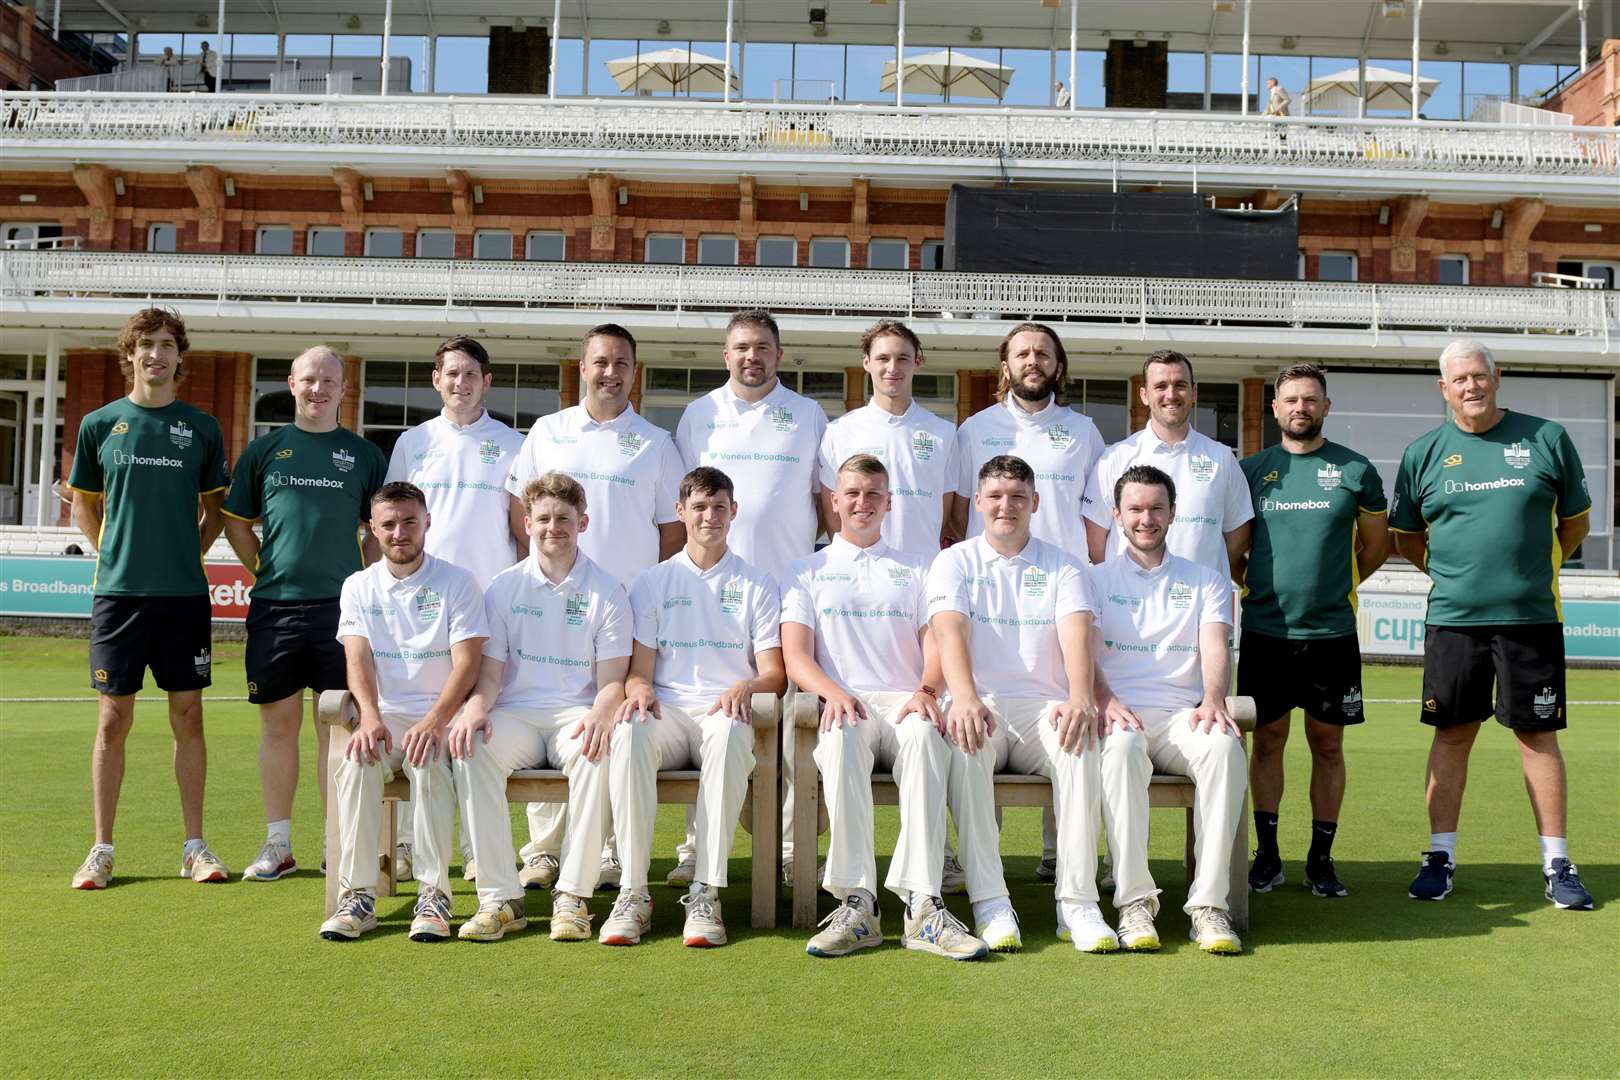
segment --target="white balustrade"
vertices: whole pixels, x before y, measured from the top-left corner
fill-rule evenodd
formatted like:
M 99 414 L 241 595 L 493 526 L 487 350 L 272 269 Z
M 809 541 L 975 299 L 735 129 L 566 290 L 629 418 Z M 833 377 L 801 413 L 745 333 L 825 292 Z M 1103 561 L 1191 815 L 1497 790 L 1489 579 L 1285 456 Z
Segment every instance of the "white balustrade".
M 116 298 L 342 304 L 396 303 L 458 307 L 507 306 L 588 309 L 647 308 L 723 312 L 756 305 L 782 312 L 1085 320 L 1110 323 L 1402 329 L 1492 333 L 1554 333 L 1601 339 L 1603 353 L 1620 334 L 1620 293 L 1599 290 L 1208 279 L 1178 279 L 791 268 L 309 257 L 14 250 L 0 252 L 0 300 L 23 301 L 39 298 Z
M 637 101 L 582 99 L 413 97 L 407 104 L 368 96 L 0 93 L 0 148 L 185 141 L 244 146 L 368 146 L 391 149 L 522 150 L 572 154 L 721 155 L 743 160 L 769 154 L 828 159 L 927 159 L 1003 163 L 1127 163 L 1234 167 L 1254 170 L 1318 168 L 1342 171 L 1590 177 L 1620 177 L 1614 130 L 1566 126 L 1301 117 L 1279 118 L 1111 110 L 1074 113 L 1037 109 L 894 108 L 889 106 Z

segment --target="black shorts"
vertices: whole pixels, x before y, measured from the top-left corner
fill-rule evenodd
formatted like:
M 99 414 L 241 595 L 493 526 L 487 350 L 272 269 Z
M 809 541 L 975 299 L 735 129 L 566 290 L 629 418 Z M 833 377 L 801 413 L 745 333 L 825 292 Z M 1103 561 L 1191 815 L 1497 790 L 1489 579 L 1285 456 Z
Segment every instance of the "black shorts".
M 1494 713 L 1498 722 L 1515 731 L 1534 732 L 1563 730 L 1566 726 L 1565 648 L 1562 623 L 1455 627 L 1430 625 L 1426 626 L 1423 689 L 1420 717 L 1424 723 L 1441 728 L 1483 721 Z M 1494 709 L 1492 701 L 1493 677 L 1496 691 Z
M 130 695 L 142 690 L 145 669 L 150 667 L 157 686 L 168 693 L 199 690 L 211 686 L 211 604 L 208 595 L 174 597 L 98 596 L 93 598 L 89 652 L 92 690 L 111 695 Z
M 1280 720 L 1296 707 L 1323 723 L 1342 726 L 1364 722 L 1361 681 L 1361 657 L 1357 635 L 1295 640 L 1278 638 L 1244 629 L 1241 636 L 1236 694 L 1255 698 L 1258 727 Z
M 309 688 L 318 693 L 328 689 L 346 689 L 345 651 L 336 637 L 339 619 L 340 600 L 296 601 L 263 600 L 252 598 L 246 622 L 247 636 L 245 663 L 249 701 L 256 704 L 273 703 Z

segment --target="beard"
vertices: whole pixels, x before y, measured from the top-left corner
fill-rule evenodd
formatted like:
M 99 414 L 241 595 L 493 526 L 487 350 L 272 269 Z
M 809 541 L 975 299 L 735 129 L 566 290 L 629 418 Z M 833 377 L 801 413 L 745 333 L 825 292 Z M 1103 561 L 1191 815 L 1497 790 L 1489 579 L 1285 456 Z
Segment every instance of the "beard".
M 1030 375 L 1020 379 L 1012 380 L 1010 384 L 1011 392 L 1021 400 L 1029 402 L 1038 402 L 1046 400 L 1053 395 L 1054 378 L 1042 372 L 1031 373 L 1038 380 L 1032 387 L 1028 381 Z
M 1290 437 L 1302 442 L 1309 442 L 1315 440 L 1322 432 L 1324 425 L 1324 421 L 1319 419 L 1294 423 L 1281 429 Z M 1304 425 L 1295 431 L 1295 425 L 1300 423 Z
M 386 546 L 383 553 L 388 560 L 396 565 L 405 565 L 414 561 L 422 555 L 424 545 L 419 543 L 409 548 L 403 549 L 393 546 Z

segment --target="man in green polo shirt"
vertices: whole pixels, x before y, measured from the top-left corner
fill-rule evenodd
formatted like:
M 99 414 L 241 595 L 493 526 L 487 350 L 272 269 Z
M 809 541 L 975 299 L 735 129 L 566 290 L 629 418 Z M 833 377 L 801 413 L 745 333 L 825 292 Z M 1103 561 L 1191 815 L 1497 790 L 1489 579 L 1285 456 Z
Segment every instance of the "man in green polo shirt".
M 172 311 L 149 307 L 130 317 L 119 334 L 120 367 L 129 386 L 129 394 L 90 413 L 81 421 L 69 480 L 75 521 L 97 551 L 89 651 L 92 688 L 99 693 L 98 722 L 91 762 L 96 842 L 71 882 L 76 889 L 102 889 L 109 884 L 114 864 L 113 828 L 125 765 L 125 744 L 134 716 L 134 700 L 149 666 L 159 688 L 166 692 L 175 744 L 174 763 L 185 830 L 180 874 L 199 882 L 224 882 L 229 872 L 201 838 L 207 757 L 202 721 L 202 690 L 211 683 L 211 605 L 201 559 L 218 535 L 227 474 L 223 441 L 217 420 L 177 398 L 177 385 L 185 376 L 188 341 L 183 321 Z
M 1258 845 L 1248 878 L 1251 891 L 1266 892 L 1285 881 L 1277 838 L 1278 813 L 1284 786 L 1283 760 L 1294 707 L 1303 709 L 1312 762 L 1310 790 L 1313 821 L 1303 880 L 1316 896 L 1343 897 L 1349 892 L 1337 877 L 1331 853 L 1346 782 L 1343 748 L 1344 727 L 1362 722 L 1361 657 L 1355 622 L 1357 584 L 1383 564 L 1388 552 L 1387 506 L 1380 476 L 1365 456 L 1322 436 L 1330 406 L 1324 371 L 1308 363 L 1285 368 L 1276 378 L 1273 408 L 1282 441 L 1240 462 L 1256 513 L 1245 562 L 1238 694 L 1255 698 L 1258 716 L 1250 778 Z
M 1558 587 L 1558 566 L 1576 550 L 1588 531 L 1591 500 L 1582 464 L 1567 433 L 1555 422 L 1497 407 L 1500 375 L 1487 346 L 1459 339 L 1441 353 L 1439 386 L 1452 418 L 1405 449 L 1397 477 L 1390 521 L 1398 552 L 1430 576 L 1420 719 L 1436 728 L 1428 763 L 1427 799 L 1431 830 L 1429 848 L 1408 893 L 1415 899 L 1441 901 L 1452 889 L 1458 823 L 1470 751 L 1484 719 L 1493 714 L 1516 735 L 1540 839 L 1546 897 L 1560 908 L 1589 909 L 1593 903 L 1568 855 L 1566 828 L 1567 786 L 1557 732 L 1566 726 L 1564 647 Z
M 361 523 L 368 520 L 371 496 L 384 482 L 387 461 L 377 446 L 337 424 L 344 383 L 343 361 L 332 349 L 317 345 L 295 358 L 287 381 L 295 404 L 294 422 L 252 440 L 236 465 L 231 492 L 224 506 L 226 535 L 242 563 L 255 575 L 247 623 L 246 671 L 249 700 L 261 706 L 260 768 L 268 835 L 259 855 L 244 872 L 244 880 L 274 881 L 296 870 L 290 839 L 290 818 L 299 772 L 298 744 L 304 691 L 346 688 L 345 657 L 337 636 L 342 581 L 378 557 L 377 543 L 369 532 L 360 540 Z M 319 763 L 326 762 L 327 727 L 316 724 Z M 323 808 L 327 792 L 324 768 L 318 774 Z

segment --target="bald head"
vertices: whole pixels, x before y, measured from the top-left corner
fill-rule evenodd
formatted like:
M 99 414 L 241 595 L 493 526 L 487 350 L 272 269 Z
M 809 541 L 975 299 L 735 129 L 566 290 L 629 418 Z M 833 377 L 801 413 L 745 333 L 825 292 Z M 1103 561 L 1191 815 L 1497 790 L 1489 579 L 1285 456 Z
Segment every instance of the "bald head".
M 337 426 L 344 381 L 344 367 L 342 357 L 331 348 L 322 345 L 307 349 L 294 359 L 288 379 L 289 388 L 294 398 L 295 408 L 295 422 L 301 429 L 318 432 L 332 430 Z

